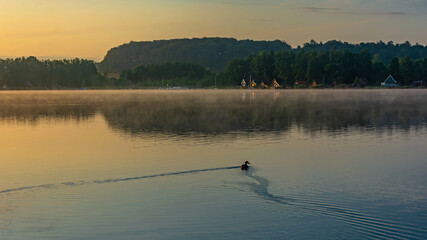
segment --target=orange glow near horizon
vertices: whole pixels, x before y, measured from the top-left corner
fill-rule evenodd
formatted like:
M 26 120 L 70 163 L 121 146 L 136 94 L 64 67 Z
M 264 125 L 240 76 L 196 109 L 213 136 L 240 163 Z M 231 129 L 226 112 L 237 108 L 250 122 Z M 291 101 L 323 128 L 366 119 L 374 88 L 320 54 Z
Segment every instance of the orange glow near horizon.
M 173 1 L 169 0 L 154 1 L 150 0 L 137 1 L 133 0 L 96 0 L 86 1 L 22 0 L 8 1 L 0 0 L 1 5 L 0 14 L 1 29 L 0 34 L 0 57 L 36 56 L 59 57 L 77 57 L 101 60 L 110 48 L 132 41 L 148 41 L 162 39 L 202 37 L 233 37 L 239 39 L 270 40 L 278 39 L 289 43 L 294 47 L 310 40 L 324 41 L 335 39 L 352 42 L 390 40 L 401 42 L 408 40 L 414 43 L 427 44 L 427 32 L 420 30 L 427 19 L 425 15 L 404 8 L 400 13 L 401 6 L 388 5 L 386 9 L 378 3 L 375 10 L 371 10 L 349 5 L 348 0 L 333 5 L 337 8 L 317 7 L 307 7 L 320 5 L 314 1 L 307 1 L 303 4 L 287 1 L 268 0 L 264 2 L 233 0 L 229 2 L 184 0 Z M 323 4 L 332 4 L 333 1 L 327 1 Z

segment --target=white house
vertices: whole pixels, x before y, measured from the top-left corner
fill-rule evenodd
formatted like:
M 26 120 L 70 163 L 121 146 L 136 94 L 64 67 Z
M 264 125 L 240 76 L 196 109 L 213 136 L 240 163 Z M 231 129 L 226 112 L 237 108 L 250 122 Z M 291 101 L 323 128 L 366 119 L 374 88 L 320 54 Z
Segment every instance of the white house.
M 381 83 L 381 86 L 386 87 L 397 87 L 398 85 L 397 81 L 390 75 L 389 75 L 385 81 Z

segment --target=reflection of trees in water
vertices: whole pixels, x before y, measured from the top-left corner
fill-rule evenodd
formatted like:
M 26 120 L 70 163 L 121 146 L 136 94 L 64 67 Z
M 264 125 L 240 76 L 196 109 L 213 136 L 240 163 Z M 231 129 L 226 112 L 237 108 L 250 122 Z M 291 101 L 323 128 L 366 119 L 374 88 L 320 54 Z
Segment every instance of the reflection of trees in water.
M 97 111 L 101 112 L 111 127 L 117 131 L 135 134 L 146 132 L 154 132 L 184 134 L 189 132 L 215 134 L 236 131 L 287 131 L 294 125 L 309 131 L 327 130 L 331 131 L 362 127 L 386 128 L 395 127 L 408 130 L 410 126 L 423 126 L 427 118 L 427 93 L 415 90 L 401 91 L 374 90 L 370 91 L 320 91 L 242 91 L 137 91 L 76 92 L 51 94 L 47 96 L 42 94 L 13 96 L 0 95 L 0 119 L 12 119 L 31 122 L 36 122 L 41 118 L 47 118 L 82 121 L 94 116 Z
M 119 104 L 111 105 L 103 110 L 105 118 L 114 128 L 131 133 L 151 131 L 184 132 L 192 131 L 197 132 L 216 133 L 245 130 L 278 131 L 287 131 L 294 124 L 309 131 L 324 130 L 333 131 L 353 127 L 364 127 L 368 126 L 381 127 L 388 127 L 393 126 L 405 129 L 411 125 L 422 124 L 427 118 L 427 99 L 419 95 L 410 95 L 390 92 L 386 95 L 381 96 L 379 91 L 369 92 L 334 92 L 328 91 L 310 92 L 302 91 L 298 92 L 282 91 L 279 96 L 273 92 L 257 92 L 253 95 L 249 92 L 227 95 L 217 94 L 213 97 L 188 96 L 178 100 L 166 98 L 154 99 L 147 102 L 126 102 Z
M 81 105 L 68 106 L 66 105 L 36 105 L 32 104 L 27 106 L 17 105 L 9 105 L 7 108 L 0 104 L 0 121 L 9 121 L 25 123 L 34 124 L 38 124 L 41 119 L 46 120 L 74 121 L 79 122 L 85 121 L 96 115 L 93 106 Z
M 103 110 L 106 120 L 116 127 L 131 132 L 152 131 L 186 132 L 190 131 L 211 133 L 220 132 L 226 132 L 238 130 L 250 130 L 254 129 L 267 130 L 281 129 L 285 126 L 289 126 L 287 116 L 276 114 L 274 110 L 269 106 L 264 106 L 259 102 L 248 105 L 241 102 L 229 101 L 222 99 L 218 99 L 212 102 L 201 99 L 187 98 L 179 101 L 157 100 L 152 102 L 132 103 L 124 103 L 110 106 Z
M 93 104 L 94 102 L 87 101 L 87 97 L 82 97 L 70 92 L 53 92 L 2 92 L 0 96 L 0 121 L 9 121 L 33 124 L 37 124 L 42 120 L 51 120 L 74 121 L 79 122 L 88 120 L 95 115 L 96 109 L 96 105 Z

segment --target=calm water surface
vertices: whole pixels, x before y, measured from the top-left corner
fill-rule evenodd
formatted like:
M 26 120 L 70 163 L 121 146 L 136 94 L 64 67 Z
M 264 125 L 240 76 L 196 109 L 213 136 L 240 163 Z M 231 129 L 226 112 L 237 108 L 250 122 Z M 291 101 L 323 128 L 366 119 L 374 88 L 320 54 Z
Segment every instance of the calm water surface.
M 179 91 L 154 91 L 98 91 L 0 92 L 0 239 L 255 239 L 427 239 L 427 90 L 401 90 L 235 91 L 231 90 Z M 246 160 L 254 165 L 247 173 L 237 167 Z

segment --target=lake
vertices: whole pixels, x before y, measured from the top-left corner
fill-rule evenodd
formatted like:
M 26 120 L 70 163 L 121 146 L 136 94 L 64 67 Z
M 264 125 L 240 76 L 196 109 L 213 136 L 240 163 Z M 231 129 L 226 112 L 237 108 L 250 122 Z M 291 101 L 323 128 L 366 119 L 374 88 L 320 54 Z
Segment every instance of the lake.
M 279 239 L 427 239 L 427 91 L 423 90 L 153 90 L 85 91 L 0 91 L 0 239 Z M 242 171 L 239 166 L 246 160 L 251 163 L 250 171 Z

